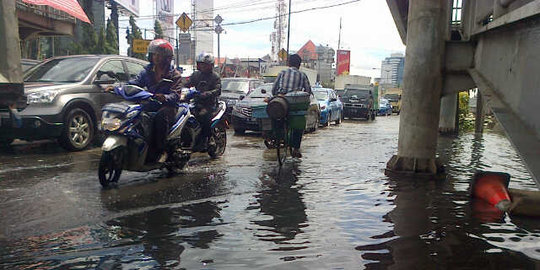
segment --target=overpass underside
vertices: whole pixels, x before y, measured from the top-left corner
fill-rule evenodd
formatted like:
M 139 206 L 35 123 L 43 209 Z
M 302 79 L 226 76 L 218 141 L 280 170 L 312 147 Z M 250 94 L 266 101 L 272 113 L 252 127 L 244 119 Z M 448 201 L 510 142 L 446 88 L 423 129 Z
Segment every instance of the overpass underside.
M 429 89 L 439 94 L 443 101 L 434 106 L 440 106 L 439 125 L 447 125 L 453 121 L 445 121 L 445 117 L 455 117 L 456 103 L 448 103 L 444 99 L 455 100 L 458 92 L 478 88 L 484 104 L 489 107 L 506 132 L 508 137 L 524 161 L 537 183 L 540 182 L 540 0 L 387 0 L 398 30 L 407 48 L 405 75 L 418 80 L 410 65 L 407 73 L 407 61 L 412 63 L 425 60 L 419 50 L 430 52 L 438 48 L 442 53 L 440 67 L 440 77 L 428 78 L 432 80 L 440 79 L 440 89 Z M 400 141 L 397 154 L 393 161 L 397 164 L 400 155 L 416 160 L 435 159 L 435 151 L 421 151 L 409 150 L 406 144 L 414 145 L 401 133 L 406 133 L 409 124 L 400 125 Z M 413 109 L 425 100 L 414 99 L 417 89 L 406 89 L 417 86 L 409 82 L 405 76 L 403 98 Z M 418 48 L 414 41 L 429 37 L 436 45 L 440 34 L 443 40 L 439 45 L 428 48 Z M 393 164 L 395 169 L 412 172 L 436 173 L 432 170 Z M 436 25 L 431 29 L 426 29 L 426 22 L 420 30 L 417 21 L 430 17 L 438 19 L 431 20 Z M 439 127 L 427 122 L 422 128 L 435 129 Z M 417 72 L 433 72 L 432 66 Z M 419 117 L 411 114 L 405 121 Z M 413 114 L 425 113 L 430 110 L 417 111 Z M 439 35 L 432 35 L 437 31 Z M 404 103 L 403 110 L 407 109 Z

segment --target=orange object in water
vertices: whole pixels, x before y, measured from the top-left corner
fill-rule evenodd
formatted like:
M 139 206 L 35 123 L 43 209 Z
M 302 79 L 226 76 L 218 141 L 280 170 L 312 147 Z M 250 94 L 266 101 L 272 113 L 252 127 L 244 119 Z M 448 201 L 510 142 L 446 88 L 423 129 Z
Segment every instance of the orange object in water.
M 477 172 L 474 177 L 471 189 L 472 196 L 483 199 L 488 202 L 492 205 L 505 212 L 509 210 L 511 204 L 511 200 L 507 189 L 510 179 L 510 175 L 506 173 L 496 172 Z

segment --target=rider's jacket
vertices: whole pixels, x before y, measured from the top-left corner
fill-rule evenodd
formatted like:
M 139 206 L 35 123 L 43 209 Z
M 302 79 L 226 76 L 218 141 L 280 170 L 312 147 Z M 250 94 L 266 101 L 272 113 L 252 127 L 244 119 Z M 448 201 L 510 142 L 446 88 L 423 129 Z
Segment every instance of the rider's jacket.
M 156 94 L 164 94 L 166 100 L 165 103 L 167 105 L 174 105 L 180 98 L 178 93 L 180 93 L 182 85 L 182 80 L 181 73 L 172 66 L 169 69 L 169 70 L 162 78 L 168 79 L 172 81 L 172 83 L 168 82 L 164 82 L 160 83 L 155 80 L 154 63 L 151 63 L 146 66 L 144 70 L 140 72 L 136 79 L 131 80 L 127 83 L 130 85 L 135 85 L 141 87 L 146 87 L 149 92 Z M 159 109 L 159 105 L 154 103 L 155 108 L 149 110 Z
M 210 92 L 211 94 L 205 97 L 200 98 L 196 100 L 196 103 L 204 107 L 215 107 L 217 104 L 217 100 L 221 93 L 221 82 L 220 77 L 217 73 L 213 72 L 207 72 L 195 71 L 191 76 L 188 82 L 183 86 L 187 88 L 194 87 L 201 93 Z

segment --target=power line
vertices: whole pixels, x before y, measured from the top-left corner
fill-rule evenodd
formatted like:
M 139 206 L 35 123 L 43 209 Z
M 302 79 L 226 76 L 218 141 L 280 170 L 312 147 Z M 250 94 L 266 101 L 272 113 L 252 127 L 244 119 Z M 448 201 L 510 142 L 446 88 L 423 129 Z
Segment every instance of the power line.
M 354 0 L 342 3 L 325 6 L 317 7 L 301 10 L 291 12 L 291 14 L 303 13 L 305 12 L 324 9 L 340 6 L 362 1 L 363 0 Z M 250 20 L 242 22 L 226 23 L 221 25 L 226 26 L 239 25 L 252 23 L 267 20 L 275 19 L 281 16 L 278 15 L 276 16 L 267 17 L 256 19 Z

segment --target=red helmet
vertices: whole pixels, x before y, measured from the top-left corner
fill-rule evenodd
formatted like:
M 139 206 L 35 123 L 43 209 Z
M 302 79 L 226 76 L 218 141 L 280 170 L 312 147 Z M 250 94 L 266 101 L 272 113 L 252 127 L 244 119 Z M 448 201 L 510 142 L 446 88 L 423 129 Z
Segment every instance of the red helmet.
M 148 53 L 151 54 L 159 54 L 166 57 L 172 57 L 173 55 L 173 47 L 171 43 L 163 39 L 156 39 L 151 41 L 148 47 Z

